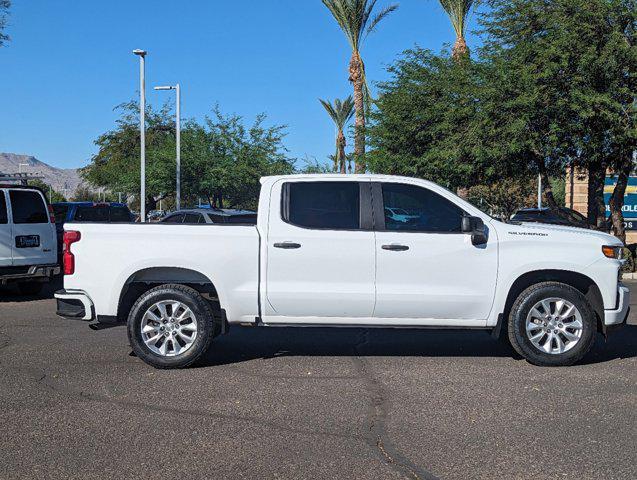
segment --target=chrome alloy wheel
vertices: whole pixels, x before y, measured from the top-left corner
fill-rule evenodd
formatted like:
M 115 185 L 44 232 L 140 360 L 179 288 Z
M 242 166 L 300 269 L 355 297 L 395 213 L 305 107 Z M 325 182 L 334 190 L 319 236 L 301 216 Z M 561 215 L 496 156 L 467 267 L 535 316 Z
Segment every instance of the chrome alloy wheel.
M 191 309 L 182 302 L 174 300 L 155 302 L 145 313 L 141 322 L 141 331 L 142 339 L 148 348 L 154 353 L 162 356 L 173 357 L 185 353 L 193 344 L 197 336 L 197 320 Z
M 536 303 L 527 315 L 526 324 L 526 333 L 528 338 L 535 347 L 542 352 L 555 355 L 567 352 L 576 346 L 582 336 L 584 324 L 580 312 L 574 304 L 562 298 L 547 298 Z

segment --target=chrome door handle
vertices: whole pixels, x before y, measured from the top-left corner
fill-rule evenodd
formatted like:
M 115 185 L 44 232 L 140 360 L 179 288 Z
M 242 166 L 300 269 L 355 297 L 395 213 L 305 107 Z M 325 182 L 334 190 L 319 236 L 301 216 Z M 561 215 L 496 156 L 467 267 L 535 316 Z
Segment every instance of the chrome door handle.
M 409 250 L 410 247 L 405 245 L 393 244 L 389 244 L 391 245 L 383 245 L 382 248 L 383 250 L 394 251 L 405 251 Z
M 282 249 L 297 249 L 301 248 L 301 244 L 290 242 L 284 242 L 282 243 L 274 243 L 273 247 L 277 248 Z

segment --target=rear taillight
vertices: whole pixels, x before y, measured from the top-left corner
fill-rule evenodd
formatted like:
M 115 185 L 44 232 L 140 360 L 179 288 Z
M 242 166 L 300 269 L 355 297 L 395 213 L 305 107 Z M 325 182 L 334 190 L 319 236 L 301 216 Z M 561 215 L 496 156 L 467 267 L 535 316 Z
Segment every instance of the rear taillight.
M 63 271 L 64 275 L 73 275 L 75 270 L 75 259 L 73 254 L 70 249 L 72 244 L 77 242 L 80 240 L 81 236 L 80 232 L 76 231 L 65 231 L 63 235 Z
M 49 215 L 50 223 L 55 223 L 55 216 L 54 211 L 52 205 L 48 205 L 48 209 Z

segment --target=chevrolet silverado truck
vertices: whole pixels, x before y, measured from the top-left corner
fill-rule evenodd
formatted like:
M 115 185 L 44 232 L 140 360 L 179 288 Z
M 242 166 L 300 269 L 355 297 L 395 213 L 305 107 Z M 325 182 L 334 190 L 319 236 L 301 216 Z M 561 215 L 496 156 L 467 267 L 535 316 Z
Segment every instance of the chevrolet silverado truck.
M 198 360 L 231 325 L 486 329 L 497 337 L 504 333 L 515 350 L 531 363 L 542 366 L 562 366 L 576 363 L 590 350 L 599 331 L 603 335 L 628 321 L 629 289 L 620 282 L 622 242 L 609 234 L 577 228 L 536 224 L 501 223 L 437 184 L 419 179 L 371 175 L 294 175 L 263 178 L 261 184 L 257 224 L 65 224 L 63 257 L 64 289 L 55 294 L 59 316 L 104 322 L 126 322 L 131 348 L 140 359 L 157 368 L 182 368 Z

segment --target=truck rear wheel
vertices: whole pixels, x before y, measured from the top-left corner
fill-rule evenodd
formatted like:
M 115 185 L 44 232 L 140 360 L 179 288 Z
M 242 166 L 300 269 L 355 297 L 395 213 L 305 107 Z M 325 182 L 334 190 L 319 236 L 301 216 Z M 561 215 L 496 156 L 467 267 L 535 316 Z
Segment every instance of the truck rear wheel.
M 556 282 L 544 282 L 529 287 L 517 298 L 511 310 L 508 327 L 509 339 L 514 349 L 530 363 L 540 366 L 566 366 L 574 364 L 585 356 L 590 350 L 594 341 L 596 330 L 595 313 L 582 293 L 568 285 Z
M 209 304 L 196 290 L 186 286 L 169 284 L 151 289 L 140 296 L 131 309 L 128 318 L 128 336 L 134 353 L 146 363 L 156 368 L 165 369 L 183 368 L 192 364 L 202 357 L 210 347 L 214 334 L 214 316 Z

